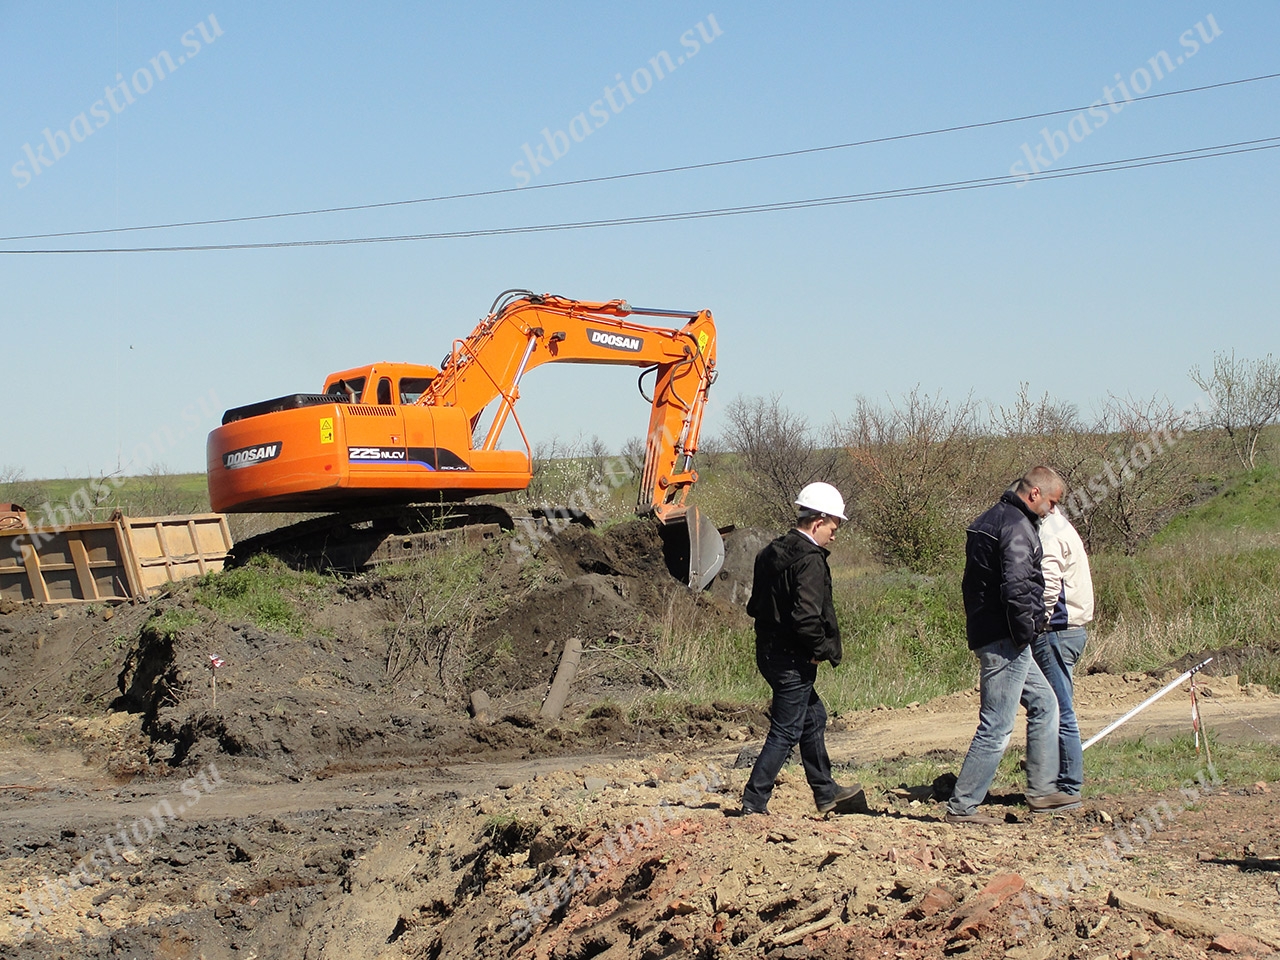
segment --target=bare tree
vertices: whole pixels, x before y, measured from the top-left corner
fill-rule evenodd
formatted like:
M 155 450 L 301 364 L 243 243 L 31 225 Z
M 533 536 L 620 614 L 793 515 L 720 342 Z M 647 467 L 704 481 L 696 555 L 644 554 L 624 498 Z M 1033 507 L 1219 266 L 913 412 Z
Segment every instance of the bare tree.
M 145 474 L 134 479 L 131 486 L 126 491 L 129 497 L 124 510 L 135 516 L 161 516 L 186 514 L 208 509 L 207 494 L 202 490 L 183 489 L 181 475 L 173 474 L 164 463 L 156 463 L 151 465 Z M 110 487 L 98 482 L 95 486 L 95 507 L 109 506 Z M 86 515 L 85 520 L 93 519 Z
M 994 467 L 999 478 L 1009 482 L 1031 466 L 1042 463 L 1052 467 L 1067 481 L 1069 487 L 1086 482 L 1088 464 L 1096 458 L 1096 426 L 1085 425 L 1075 404 L 1053 400 L 1047 392 L 1038 399 L 1031 398 L 1028 384 L 1023 382 L 1014 403 L 1008 407 L 994 407 L 991 412 L 991 423 L 997 433 L 1013 443 L 1000 443 L 997 448 L 1004 455 L 995 457 Z
M 972 495 L 975 477 L 983 473 L 987 448 L 977 424 L 977 405 L 971 396 L 955 406 L 944 400 L 923 393 L 919 386 L 885 408 L 860 396 L 844 432 L 856 484 L 854 510 L 860 526 L 887 559 L 919 570 L 933 565 L 955 545 L 973 508 Z
M 1269 354 L 1261 360 L 1237 360 L 1234 351 L 1229 354 L 1215 352 L 1211 374 L 1203 374 L 1198 366 L 1190 371 L 1191 380 L 1211 398 L 1212 406 L 1201 418 L 1201 426 L 1224 430 L 1232 450 L 1245 468 L 1255 468 L 1259 438 L 1266 427 L 1280 419 L 1280 364 Z
M 0 472 L 0 502 L 9 502 L 16 503 L 30 511 L 50 499 L 50 495 L 43 482 L 28 479 L 23 468 L 6 465 Z
M 12 500 L 11 490 L 16 488 L 25 481 L 25 474 L 21 468 L 6 465 L 0 468 L 0 502 L 17 502 Z
M 727 424 L 719 441 L 741 457 L 744 491 L 753 520 L 770 524 L 786 525 L 795 519 L 794 498 L 805 484 L 818 480 L 830 482 L 844 489 L 847 473 L 842 452 L 832 438 L 822 443 L 804 416 L 788 411 L 775 395 L 768 397 L 737 397 L 729 404 L 724 414 Z
M 1091 549 L 1114 544 L 1133 554 L 1140 542 L 1158 530 L 1173 514 L 1193 502 L 1197 493 L 1194 446 L 1188 433 L 1189 417 L 1164 398 L 1139 399 L 1110 396 L 1098 432 L 1093 435 L 1094 452 L 1062 504 Z

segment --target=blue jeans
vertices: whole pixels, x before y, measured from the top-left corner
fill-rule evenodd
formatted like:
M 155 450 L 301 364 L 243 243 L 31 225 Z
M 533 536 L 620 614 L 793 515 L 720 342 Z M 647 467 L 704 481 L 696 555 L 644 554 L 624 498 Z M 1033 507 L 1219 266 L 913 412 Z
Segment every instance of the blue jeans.
M 1056 696 L 1059 710 L 1059 767 L 1056 786 L 1062 792 L 1078 796 L 1081 792 L 1083 781 L 1083 763 L 1081 742 L 1077 720 L 1073 706 L 1073 668 L 1085 649 L 1087 630 L 1083 627 L 1069 627 L 1039 635 L 1032 644 L 1034 658 Z
M 1058 767 L 1058 710 L 1056 696 L 1035 662 L 1030 645 L 1019 647 L 1008 638 L 979 647 L 975 652 L 980 664 L 980 702 L 979 723 L 963 764 L 948 807 L 951 813 L 962 816 L 972 814 L 985 798 L 1010 739 L 1020 702 L 1027 708 L 1027 796 L 1043 796 L 1055 792 Z
M 743 794 L 743 807 L 758 810 L 767 809 L 776 778 L 792 750 L 798 742 L 807 780 L 819 806 L 834 799 L 838 788 L 831 774 L 831 765 L 825 744 L 826 710 L 814 688 L 817 672 L 817 665 L 780 653 L 765 654 L 757 650 L 757 665 L 773 692 L 769 729 L 762 750 L 755 763 Z

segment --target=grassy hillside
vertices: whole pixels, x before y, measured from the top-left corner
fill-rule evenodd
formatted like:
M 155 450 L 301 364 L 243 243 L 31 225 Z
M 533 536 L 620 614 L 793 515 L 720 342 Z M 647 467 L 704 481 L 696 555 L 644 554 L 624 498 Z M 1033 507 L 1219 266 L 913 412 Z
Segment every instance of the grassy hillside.
M 1133 557 L 1104 554 L 1094 558 L 1094 579 L 1099 611 L 1097 626 L 1085 662 L 1123 669 L 1149 669 L 1189 654 L 1233 650 L 1227 661 L 1238 664 L 1241 680 L 1280 687 L 1280 472 L 1270 465 L 1240 476 L 1220 494 L 1174 519 Z
M 209 504 L 205 473 L 169 474 L 158 472 L 136 477 L 27 480 L 18 475 L 0 483 L 0 502 L 14 502 L 24 507 L 36 522 L 41 522 L 51 506 L 55 520 L 64 510 L 71 510 L 77 523 L 107 519 L 116 508 L 131 516 L 155 516 L 209 511 Z

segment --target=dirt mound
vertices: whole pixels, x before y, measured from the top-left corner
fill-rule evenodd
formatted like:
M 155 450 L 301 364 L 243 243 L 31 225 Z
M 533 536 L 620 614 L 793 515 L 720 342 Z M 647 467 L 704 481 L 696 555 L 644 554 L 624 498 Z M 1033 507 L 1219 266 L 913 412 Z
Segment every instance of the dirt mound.
M 637 520 L 612 526 L 601 534 L 573 524 L 543 546 L 534 559 L 536 586 L 514 597 L 496 617 L 478 628 L 478 646 L 507 652 L 508 659 L 490 663 L 476 675 L 479 685 L 502 691 L 541 687 L 549 682 L 565 640 L 574 636 L 587 645 L 651 643 L 671 621 L 689 619 L 695 612 L 701 621 L 745 628 L 749 622 L 740 607 L 711 596 L 695 594 L 667 572 L 658 525 L 651 520 Z M 616 661 L 612 670 L 596 678 L 604 685 L 654 682 L 652 672 L 627 667 L 625 661 Z M 512 558 L 498 575 L 513 581 L 530 573 Z
M 1280 637 L 1265 645 L 1253 645 L 1198 652 L 1190 654 L 1166 664 L 1157 670 L 1151 671 L 1153 675 L 1180 674 L 1209 658 L 1213 660 L 1201 671 L 1205 676 L 1222 677 L 1247 673 L 1253 668 L 1273 662 L 1280 647 Z
M 1000 828 L 952 828 L 927 783 L 867 790 L 875 815 L 816 818 L 801 769 L 784 770 L 769 818 L 737 816 L 746 769 L 731 769 L 737 751 L 764 735 L 763 713 L 725 704 L 689 706 L 678 720 L 638 722 L 616 703 L 625 684 L 662 682 L 638 655 L 676 621 L 747 626 L 740 609 L 722 597 L 693 594 L 664 572 L 653 525 L 639 522 L 595 534 L 572 528 L 525 563 L 499 548 L 485 552 L 475 601 L 461 610 L 427 578 L 391 571 L 329 582 L 293 599 L 306 609 L 305 627 L 290 633 L 215 614 L 190 584 L 145 607 L 22 609 L 0 616 L 0 720 L 11 741 L 0 753 L 0 892 L 0 958 L 143 956 L 188 957 L 471 957 L 862 956 L 1204 956 L 1209 936 L 1164 931 L 1143 913 L 1106 903 L 1106 889 L 1135 890 L 1280 945 L 1271 871 L 1280 852 L 1275 785 L 1216 787 L 1189 804 L 1184 792 L 1092 799 L 1078 816 L 1034 818 L 1014 793 L 996 798 L 1008 821 Z M 848 758 L 892 751 L 959 762 L 976 718 L 976 694 L 969 690 L 915 709 L 866 711 L 835 723 L 829 740 L 843 779 L 858 775 Z M 1165 681 L 1142 674 L 1080 678 L 1082 723 L 1094 729 Z M 548 726 L 533 718 L 567 636 L 583 638 L 588 652 L 565 721 Z M 483 684 L 493 697 L 492 724 L 467 717 L 466 693 Z M 1064 884 L 1110 844 L 1122 850 L 1089 868 L 1091 883 L 1067 892 Z M 1144 713 L 1185 725 L 1186 705 L 1168 700 Z M 1247 713 L 1252 726 L 1275 714 L 1268 700 Z M 1240 713 L 1255 700 L 1242 695 L 1224 704 Z M 1165 810 L 1156 836 L 1144 819 Z M 419 647 L 404 645 L 413 619 Z M 447 614 L 427 623 L 423 605 Z
M 583 720 L 593 705 L 626 689 L 664 683 L 651 662 L 652 645 L 673 618 L 745 626 L 739 607 L 692 592 L 667 573 L 657 524 L 647 519 L 615 525 L 601 535 L 574 524 L 544 544 L 532 560 L 499 546 L 484 550 L 474 597 L 432 596 L 440 589 L 431 577 L 392 572 L 338 579 L 291 600 L 305 611 L 305 629 L 275 630 L 220 616 L 201 601 L 197 584 L 181 583 L 170 597 L 139 606 L 42 608 L 26 605 L 0 618 L 0 693 L 9 730 L 48 742 L 73 741 L 100 756 L 116 776 L 155 773 L 227 757 L 256 762 L 277 777 L 390 763 L 428 763 L 466 755 L 508 760 L 562 750 L 567 737 L 583 750 L 657 734 L 604 715 Z M 532 721 L 569 637 L 582 639 L 589 656 L 562 726 L 553 729 Z M 85 724 L 61 722 L 63 717 L 93 717 L 109 710 L 133 715 L 137 723 L 113 726 L 106 740 Z M 485 689 L 494 700 L 493 724 L 472 722 L 465 709 L 473 689 Z M 476 562 L 475 552 L 455 554 L 457 564 Z M 445 573 L 455 561 L 443 551 L 437 559 Z M 422 619 L 425 606 L 441 613 L 429 624 Z M 714 734 L 718 719 L 703 720 Z

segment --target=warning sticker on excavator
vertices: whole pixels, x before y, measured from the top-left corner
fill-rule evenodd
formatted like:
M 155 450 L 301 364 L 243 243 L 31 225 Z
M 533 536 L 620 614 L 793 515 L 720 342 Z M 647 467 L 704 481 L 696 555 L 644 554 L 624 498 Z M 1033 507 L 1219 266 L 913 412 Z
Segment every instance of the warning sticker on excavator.
M 330 444 L 334 442 L 334 422 L 333 418 L 321 418 L 319 422 L 320 424 L 320 444 Z
M 698 335 L 697 339 L 698 349 L 700 354 L 705 354 L 706 346 L 710 337 L 706 331 L 701 331 Z

